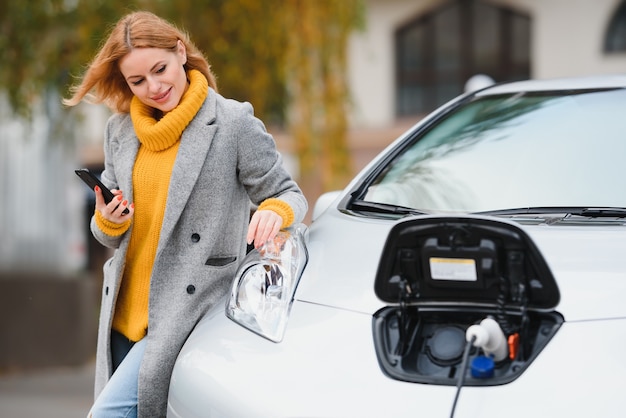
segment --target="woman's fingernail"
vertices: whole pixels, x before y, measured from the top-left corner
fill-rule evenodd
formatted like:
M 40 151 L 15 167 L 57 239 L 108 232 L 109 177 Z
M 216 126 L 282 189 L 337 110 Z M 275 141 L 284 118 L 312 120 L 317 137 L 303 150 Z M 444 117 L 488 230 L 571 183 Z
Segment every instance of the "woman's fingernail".
M 117 200 L 122 200 L 122 195 L 118 195 L 117 198 Z
M 99 185 L 98 187 L 96 184 L 95 189 L 95 191 L 100 191 Z
M 128 200 L 124 200 L 122 203 L 123 206 L 126 206 L 128 202 L 126 201 Z
M 130 207 L 134 209 L 135 206 L 134 203 L 131 203 Z

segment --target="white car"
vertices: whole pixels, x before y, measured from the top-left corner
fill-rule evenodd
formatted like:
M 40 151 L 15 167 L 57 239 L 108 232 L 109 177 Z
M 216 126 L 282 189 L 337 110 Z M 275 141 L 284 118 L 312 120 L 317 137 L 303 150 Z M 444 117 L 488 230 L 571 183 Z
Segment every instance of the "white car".
M 172 375 L 168 404 L 168 417 L 496 417 L 622 417 L 626 415 L 626 110 L 626 75 L 571 79 L 525 81 L 495 85 L 458 97 L 422 120 L 375 158 L 343 191 L 322 196 L 315 206 L 312 225 L 293 227 L 244 260 L 224 304 L 207 313 L 183 347 Z

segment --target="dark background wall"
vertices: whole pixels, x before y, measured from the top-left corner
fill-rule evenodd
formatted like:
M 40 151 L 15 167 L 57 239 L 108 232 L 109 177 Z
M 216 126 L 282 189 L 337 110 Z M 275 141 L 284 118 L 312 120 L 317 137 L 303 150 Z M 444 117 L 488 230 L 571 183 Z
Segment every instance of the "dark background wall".
M 95 358 L 97 319 L 99 303 L 96 280 L 87 273 L 69 277 L 56 274 L 38 273 L 0 273 L 0 373 L 48 367 L 80 365 Z

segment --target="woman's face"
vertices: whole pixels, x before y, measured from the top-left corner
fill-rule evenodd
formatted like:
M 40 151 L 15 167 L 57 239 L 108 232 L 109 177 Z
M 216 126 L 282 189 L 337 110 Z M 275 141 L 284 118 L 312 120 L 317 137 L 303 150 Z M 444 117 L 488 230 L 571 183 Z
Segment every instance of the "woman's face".
M 160 110 L 165 113 L 175 108 L 179 103 L 188 86 L 185 70 L 183 66 L 186 62 L 186 49 L 180 40 L 175 52 L 159 48 L 135 48 L 120 60 L 119 65 L 120 70 L 132 92 L 142 103 Z

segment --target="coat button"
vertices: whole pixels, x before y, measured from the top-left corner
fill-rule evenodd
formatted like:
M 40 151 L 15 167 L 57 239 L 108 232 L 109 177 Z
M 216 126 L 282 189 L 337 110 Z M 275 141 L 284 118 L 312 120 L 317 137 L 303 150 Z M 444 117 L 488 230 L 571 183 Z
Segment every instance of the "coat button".
M 190 293 L 190 295 L 195 293 L 195 286 L 191 285 L 188 285 L 186 290 L 189 295 Z
M 199 242 L 200 238 L 200 235 L 197 233 L 193 233 L 191 236 L 191 238 L 192 242 L 196 243 Z

